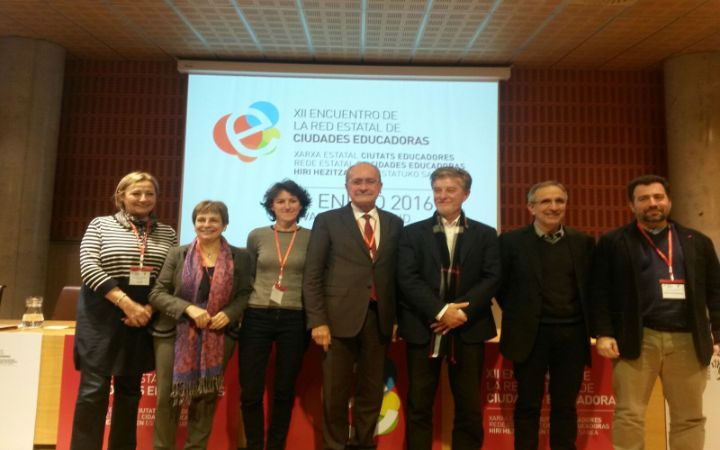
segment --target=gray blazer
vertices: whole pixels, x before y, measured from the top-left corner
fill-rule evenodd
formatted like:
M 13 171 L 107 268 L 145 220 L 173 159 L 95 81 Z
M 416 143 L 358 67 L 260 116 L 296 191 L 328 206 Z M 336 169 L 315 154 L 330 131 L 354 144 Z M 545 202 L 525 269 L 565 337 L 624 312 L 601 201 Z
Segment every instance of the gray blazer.
M 192 303 L 180 297 L 180 292 L 182 288 L 182 273 L 186 254 L 189 246 L 185 245 L 170 250 L 157 280 L 149 296 L 149 303 L 157 313 L 151 326 L 153 336 L 165 337 L 174 336 L 177 322 L 183 318 L 185 309 Z M 244 249 L 230 246 L 234 262 L 233 285 L 230 298 L 223 310 L 230 320 L 229 329 L 239 321 L 248 302 L 249 296 L 252 291 L 251 270 L 252 263 L 248 252 Z
M 316 217 L 309 241 L 303 279 L 303 296 L 309 329 L 322 325 L 329 325 L 332 337 L 352 337 L 357 335 L 361 329 L 368 310 L 372 284 L 375 283 L 381 335 L 385 338 L 391 337 L 396 308 L 396 273 L 398 241 L 402 228 L 402 220 L 394 214 L 378 209 L 381 236 L 375 262 L 371 257 L 354 217 L 350 204 L 344 207 L 324 212 Z

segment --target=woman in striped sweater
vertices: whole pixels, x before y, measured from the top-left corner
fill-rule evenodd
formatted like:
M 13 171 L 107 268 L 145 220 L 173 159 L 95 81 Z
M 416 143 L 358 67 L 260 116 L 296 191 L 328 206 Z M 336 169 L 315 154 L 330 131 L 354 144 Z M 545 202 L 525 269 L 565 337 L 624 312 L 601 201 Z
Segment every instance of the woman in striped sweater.
M 136 422 L 142 375 L 154 368 L 152 338 L 147 329 L 152 313 L 147 297 L 169 250 L 176 245 L 176 233 L 170 226 L 159 223 L 153 214 L 158 190 L 157 180 L 150 174 L 142 172 L 132 172 L 121 179 L 113 197 L 119 210 L 115 215 L 93 218 L 87 229 L 80 246 L 80 263 L 83 282 L 77 308 L 77 325 L 74 349 L 75 365 L 81 376 L 73 423 L 71 448 L 75 450 L 93 450 L 102 448 L 111 381 L 115 390 L 107 449 L 136 449 Z

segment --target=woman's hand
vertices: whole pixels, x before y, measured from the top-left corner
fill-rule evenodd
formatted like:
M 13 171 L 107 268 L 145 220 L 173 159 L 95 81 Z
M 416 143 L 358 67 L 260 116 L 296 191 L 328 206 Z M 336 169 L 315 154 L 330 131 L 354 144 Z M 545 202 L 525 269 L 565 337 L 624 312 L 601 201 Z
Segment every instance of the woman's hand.
M 210 323 L 211 319 L 209 313 L 205 309 L 198 307 L 194 305 L 189 305 L 185 310 L 185 314 L 187 314 L 194 322 L 197 327 L 201 329 L 206 328 Z
M 212 330 L 219 330 L 227 326 L 230 321 L 228 317 L 223 311 L 219 312 L 210 319 L 210 325 L 207 327 Z
M 142 305 L 125 296 L 118 306 L 121 308 L 125 316 L 122 320 L 125 325 L 132 327 L 143 327 L 150 321 L 152 314 L 152 308 L 148 305 Z

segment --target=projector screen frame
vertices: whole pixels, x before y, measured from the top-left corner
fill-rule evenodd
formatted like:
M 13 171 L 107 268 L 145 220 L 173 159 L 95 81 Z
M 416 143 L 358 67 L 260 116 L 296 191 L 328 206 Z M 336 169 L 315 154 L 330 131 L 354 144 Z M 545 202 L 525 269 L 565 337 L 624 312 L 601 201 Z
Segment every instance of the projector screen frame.
M 177 64 L 178 72 L 186 74 L 225 75 L 277 77 L 328 78 L 338 79 L 353 78 L 375 79 L 379 80 L 448 81 L 496 81 L 509 80 L 511 73 L 511 66 L 480 67 L 422 66 L 386 66 L 364 65 L 310 64 L 268 63 L 224 61 L 190 60 L 178 60 Z

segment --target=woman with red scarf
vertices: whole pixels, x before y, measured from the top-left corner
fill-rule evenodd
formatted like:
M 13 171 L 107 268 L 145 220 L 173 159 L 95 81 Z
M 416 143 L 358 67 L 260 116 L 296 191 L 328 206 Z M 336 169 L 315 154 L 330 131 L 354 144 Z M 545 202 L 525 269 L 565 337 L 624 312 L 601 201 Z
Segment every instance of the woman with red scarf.
M 226 204 L 218 201 L 202 201 L 194 209 L 192 215 L 196 236 L 192 243 L 171 250 L 150 296 L 150 303 L 159 313 L 153 328 L 157 381 L 157 404 L 152 446 L 156 450 L 176 450 L 176 433 L 181 404 L 188 403 L 188 417 L 186 449 L 206 448 L 211 429 L 218 395 L 222 392 L 224 367 L 234 348 L 234 339 L 225 335 L 228 325 L 238 321 L 247 303 L 251 289 L 251 259 L 246 251 L 229 245 L 222 235 L 229 222 Z

